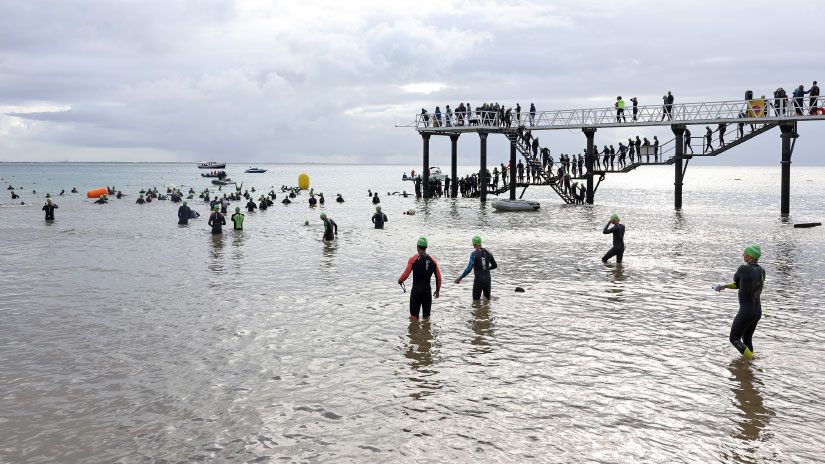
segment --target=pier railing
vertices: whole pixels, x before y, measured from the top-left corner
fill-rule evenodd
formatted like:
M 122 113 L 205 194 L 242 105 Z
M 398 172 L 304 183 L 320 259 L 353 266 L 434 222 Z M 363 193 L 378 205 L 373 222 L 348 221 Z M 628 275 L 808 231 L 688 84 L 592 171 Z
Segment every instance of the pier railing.
M 508 116 L 496 111 L 458 111 L 438 115 L 434 113 L 416 114 L 415 128 L 420 131 L 446 132 L 457 131 L 500 130 L 524 125 L 527 129 L 574 129 L 586 127 L 622 127 L 681 124 L 740 123 L 752 124 L 781 121 L 815 119 L 825 119 L 825 109 L 814 105 L 816 112 L 812 114 L 812 108 L 809 104 L 809 97 L 797 100 L 793 96 L 786 99 L 761 99 L 651 105 L 633 107 L 626 105 L 622 114 L 616 107 L 529 112 L 521 112 L 519 119 L 514 111 Z

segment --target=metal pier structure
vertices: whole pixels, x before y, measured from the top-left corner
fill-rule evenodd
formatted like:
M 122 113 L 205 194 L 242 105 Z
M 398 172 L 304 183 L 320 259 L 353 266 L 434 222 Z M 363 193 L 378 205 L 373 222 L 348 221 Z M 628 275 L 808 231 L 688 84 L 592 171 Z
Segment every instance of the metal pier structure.
M 403 127 L 412 127 L 421 135 L 423 142 L 423 174 L 429 171 L 429 144 L 431 136 L 449 136 L 451 143 L 451 182 L 449 196 L 457 197 L 457 142 L 462 133 L 476 133 L 480 138 L 479 198 L 485 202 L 488 193 L 497 195 L 509 191 L 510 199 L 516 199 L 516 188 L 534 186 L 550 186 L 567 204 L 575 202 L 553 173 L 556 166 L 550 165 L 546 171 L 538 158 L 518 141 L 518 125 L 524 126 L 524 130 L 537 131 L 569 129 L 581 130 L 586 138 L 585 173 L 577 178 L 586 181 L 586 203 L 592 204 L 599 184 L 609 174 L 630 172 L 642 166 L 655 165 L 674 165 L 674 207 L 679 210 L 682 206 L 682 189 L 684 176 L 690 160 L 695 157 L 716 156 L 778 126 L 782 142 L 781 155 L 781 214 L 788 214 L 790 203 L 790 170 L 791 158 L 798 134 L 797 127 L 799 122 L 812 121 L 825 121 L 825 108 L 805 106 L 809 97 L 799 102 L 791 97 L 787 99 L 763 99 L 673 104 L 627 107 L 620 113 L 615 107 L 534 112 L 522 112 L 518 121 L 515 114 L 505 120 L 500 112 L 471 110 L 440 115 L 437 119 L 435 114 L 416 114 L 415 121 Z M 634 162 L 618 169 L 594 169 L 594 136 L 599 128 L 669 126 L 675 137 L 658 146 L 654 157 L 651 147 Z M 510 159 L 509 180 L 507 187 L 488 190 L 487 167 L 487 139 L 490 134 L 502 134 L 510 140 Z M 706 148 L 703 128 L 701 136 L 691 137 L 691 141 L 700 139 L 703 153 L 686 154 L 685 131 L 688 125 L 711 126 L 713 130 L 711 144 L 715 149 Z M 529 183 L 518 182 L 516 178 L 517 152 L 524 158 L 528 167 L 538 174 L 538 178 Z M 726 144 L 720 146 L 719 123 L 729 127 Z M 429 182 L 422 182 L 422 196 L 429 198 Z M 742 132 L 741 126 L 750 129 Z M 694 144 L 689 143 L 692 152 Z

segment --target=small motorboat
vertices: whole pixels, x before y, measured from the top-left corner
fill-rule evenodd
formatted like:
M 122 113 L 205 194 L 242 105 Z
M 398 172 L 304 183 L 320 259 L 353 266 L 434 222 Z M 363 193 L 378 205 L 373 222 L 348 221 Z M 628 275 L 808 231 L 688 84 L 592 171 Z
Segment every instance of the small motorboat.
M 222 179 L 214 179 L 210 182 L 215 185 L 225 186 L 226 185 L 236 184 L 237 183 L 228 178 L 224 178 Z
M 518 200 L 500 199 L 496 199 L 491 202 L 493 208 L 499 211 L 537 211 L 540 207 L 540 203 L 532 200 Z
M 419 177 L 410 176 L 406 175 L 406 172 L 402 177 L 402 181 L 414 181 Z
M 444 181 L 447 177 L 447 175 L 442 173 L 441 167 L 433 166 L 430 169 L 430 177 L 433 178 L 438 178 L 440 181 Z
M 209 161 L 211 162 L 199 162 L 198 164 L 198 168 L 201 169 L 223 169 L 226 167 L 226 163 L 220 163 Z
M 225 171 L 215 171 L 217 172 L 201 173 L 202 178 L 203 177 L 208 178 L 219 178 L 226 177 L 226 175 Z
M 250 169 L 245 170 L 245 173 L 264 173 L 268 170 L 259 168 L 253 167 L 248 168 Z

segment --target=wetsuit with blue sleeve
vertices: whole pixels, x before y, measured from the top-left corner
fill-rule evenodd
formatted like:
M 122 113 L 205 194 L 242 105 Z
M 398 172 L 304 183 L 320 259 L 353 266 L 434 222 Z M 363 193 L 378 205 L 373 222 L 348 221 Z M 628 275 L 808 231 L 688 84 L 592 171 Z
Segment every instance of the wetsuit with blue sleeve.
M 738 268 L 734 276 L 734 283 L 725 286 L 731 289 L 738 289 L 738 296 L 740 308 L 732 324 L 730 334 L 730 342 L 743 354 L 746 346 L 753 353 L 752 336 L 761 317 L 761 293 L 764 285 L 765 275 L 764 269 L 757 262 L 751 262 Z
M 423 318 L 429 318 L 431 309 L 432 299 L 432 294 L 430 280 L 434 273 L 436 277 L 436 292 L 440 292 L 441 282 L 441 275 L 436 260 L 431 256 L 422 251 L 410 258 L 407 265 L 403 273 L 399 279 L 399 282 L 404 282 L 412 272 L 413 278 L 413 284 L 410 294 L 410 315 L 415 318 L 419 318 L 419 314 L 423 309 Z
M 467 267 L 460 277 L 461 280 L 468 275 L 472 269 L 474 272 L 474 280 L 472 294 L 474 300 L 480 300 L 482 292 L 489 301 L 491 292 L 491 281 L 490 270 L 497 269 L 497 264 L 492 254 L 484 248 L 478 248 L 471 253 L 469 263 Z
M 602 261 L 606 263 L 611 258 L 615 255 L 617 263 L 622 263 L 623 254 L 625 249 L 625 245 L 623 239 L 625 231 L 625 226 L 620 223 L 615 225 L 611 228 L 609 222 L 603 230 L 603 234 L 613 234 L 613 247 L 603 256 Z

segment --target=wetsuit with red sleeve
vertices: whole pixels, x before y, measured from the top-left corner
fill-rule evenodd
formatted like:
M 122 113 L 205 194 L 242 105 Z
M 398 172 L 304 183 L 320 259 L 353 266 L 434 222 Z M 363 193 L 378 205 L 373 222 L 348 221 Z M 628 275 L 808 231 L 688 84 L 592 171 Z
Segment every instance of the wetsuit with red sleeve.
M 436 292 L 440 291 L 441 283 L 441 275 L 436 260 L 431 256 L 423 252 L 419 252 L 408 260 L 407 266 L 400 278 L 398 282 L 404 282 L 409 276 L 411 272 L 413 276 L 413 285 L 410 294 L 410 316 L 418 319 L 419 313 L 423 308 L 423 317 L 429 319 L 432 301 L 432 293 L 430 281 L 433 274 L 436 276 Z

